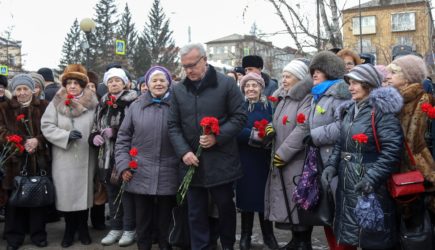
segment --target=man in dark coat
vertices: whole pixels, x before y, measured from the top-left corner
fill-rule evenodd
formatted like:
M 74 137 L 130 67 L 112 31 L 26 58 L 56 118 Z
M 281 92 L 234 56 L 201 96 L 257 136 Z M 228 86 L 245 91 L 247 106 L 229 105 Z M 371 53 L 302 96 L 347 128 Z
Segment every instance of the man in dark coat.
M 187 77 L 173 88 L 173 99 L 168 121 L 170 138 L 177 155 L 182 161 L 182 166 L 185 171 L 188 166 L 197 166 L 187 196 L 189 215 L 189 223 L 191 231 L 191 249 L 208 249 L 210 242 L 208 215 L 208 202 L 210 194 L 218 209 L 219 215 L 219 234 L 223 249 L 232 249 L 235 242 L 236 222 L 236 213 L 233 198 L 233 182 L 242 176 L 242 170 L 240 164 L 237 147 L 236 137 L 245 125 L 247 117 L 243 104 L 243 96 L 232 78 L 226 76 L 216 71 L 212 65 L 208 65 L 205 49 L 201 44 L 188 44 L 180 50 L 181 62 Z M 199 124 L 202 118 L 209 116 L 216 117 L 219 121 L 220 131 L 219 135 L 202 135 L 202 129 Z M 196 157 L 194 153 L 200 145 L 203 149 L 200 157 Z
M 45 97 L 45 101 L 46 99 L 49 103 L 53 98 L 55 94 L 56 94 L 60 87 L 59 84 L 54 81 L 54 78 L 52 70 L 49 68 L 41 68 L 36 72 L 41 75 L 42 75 L 45 81 L 44 91 Z
M 262 76 L 263 79 L 265 83 L 265 87 L 263 92 L 265 96 L 271 96 L 275 91 L 278 87 L 278 86 L 277 82 L 273 81 L 269 75 L 263 72 L 262 71 L 264 63 L 262 57 L 261 57 L 257 55 L 249 55 L 242 58 L 242 66 L 245 70 L 245 74 L 252 72 L 254 72 Z

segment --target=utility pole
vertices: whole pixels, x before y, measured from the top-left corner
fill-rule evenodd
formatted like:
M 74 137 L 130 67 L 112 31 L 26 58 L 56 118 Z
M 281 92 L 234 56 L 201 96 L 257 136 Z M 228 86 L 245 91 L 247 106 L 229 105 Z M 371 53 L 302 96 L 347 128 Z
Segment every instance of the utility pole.
M 317 50 L 320 51 L 320 46 L 321 48 L 320 43 L 320 1 L 322 0 L 316 0 L 316 4 L 317 6 L 316 10 L 317 26 Z

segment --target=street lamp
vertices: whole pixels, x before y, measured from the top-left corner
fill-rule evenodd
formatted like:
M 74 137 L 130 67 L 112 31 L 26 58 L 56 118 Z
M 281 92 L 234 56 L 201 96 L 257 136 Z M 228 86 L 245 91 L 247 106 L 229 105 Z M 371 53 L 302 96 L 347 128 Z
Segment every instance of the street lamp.
M 90 18 L 85 18 L 80 21 L 80 29 L 85 33 L 86 39 L 86 66 L 87 70 L 89 70 L 89 66 L 90 48 L 90 36 L 96 25 L 94 21 Z

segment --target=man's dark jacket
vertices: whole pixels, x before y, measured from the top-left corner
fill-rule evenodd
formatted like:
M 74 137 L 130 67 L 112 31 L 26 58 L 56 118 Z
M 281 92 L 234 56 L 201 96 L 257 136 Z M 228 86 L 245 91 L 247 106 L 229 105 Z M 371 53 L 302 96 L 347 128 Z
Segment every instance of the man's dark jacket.
M 202 133 L 200 122 L 203 117 L 215 117 L 219 120 L 220 132 L 216 137 L 217 143 L 212 147 L 207 149 L 203 149 L 199 158 L 200 164 L 196 170 L 191 183 L 192 186 L 209 187 L 220 185 L 234 181 L 242 176 L 242 170 L 240 164 L 236 140 L 237 136 L 245 125 L 247 117 L 243 103 L 244 99 L 234 80 L 220 73 L 216 72 L 213 66 L 209 65 L 205 75 L 199 84 L 191 82 L 187 77 L 178 84 L 173 87 L 173 91 L 172 104 L 168 120 L 169 130 L 169 135 L 177 155 L 181 159 L 189 151 L 195 153 L 199 145 L 199 138 Z M 181 162 L 184 170 L 187 170 L 186 166 Z

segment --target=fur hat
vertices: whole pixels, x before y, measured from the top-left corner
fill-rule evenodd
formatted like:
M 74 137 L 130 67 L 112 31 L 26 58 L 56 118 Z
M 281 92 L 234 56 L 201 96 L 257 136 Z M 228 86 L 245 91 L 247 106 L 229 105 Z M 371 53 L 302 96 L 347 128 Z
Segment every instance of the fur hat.
M 398 58 L 394 60 L 391 64 L 394 64 L 400 67 L 402 72 L 405 79 L 409 81 L 409 83 L 422 83 L 425 78 L 426 78 L 428 74 L 427 70 L 426 65 L 422 58 L 419 57 L 414 55 L 406 55 Z
M 6 76 L 2 75 L 0 75 L 0 85 L 3 85 L 4 88 L 7 88 L 8 84 L 8 78 Z
M 328 51 L 321 51 L 314 56 L 309 67 L 311 76 L 313 75 L 315 70 L 319 70 L 323 72 L 326 76 L 328 80 L 337 79 L 342 78 L 345 72 L 345 67 L 344 62 L 342 59 L 332 52 Z
M 89 79 L 89 82 L 93 82 L 96 86 L 99 82 L 99 78 L 97 74 L 93 71 L 89 71 L 88 70 L 87 75 Z
M 121 78 L 125 86 L 129 81 L 126 74 L 124 70 L 120 68 L 110 68 L 109 70 L 105 72 L 103 80 L 104 84 L 107 85 L 108 80 L 111 78 L 116 76 L 117 77 Z
M 257 55 L 249 55 L 242 58 L 242 67 L 244 68 L 249 67 L 253 67 L 262 69 L 264 64 L 263 61 L 262 57 L 261 57 Z
M 238 66 L 236 67 L 234 67 L 234 71 L 237 73 L 239 73 L 243 75 L 247 74 L 246 73 L 244 67 Z
M 162 66 L 153 66 L 147 71 L 144 77 L 145 77 L 145 82 L 148 86 L 152 76 L 156 74 L 161 73 L 164 75 L 170 86 L 172 81 L 171 75 L 169 71 L 169 70 Z
M 249 80 L 253 80 L 257 82 L 262 88 L 263 91 L 265 87 L 265 84 L 264 79 L 260 76 L 262 75 L 256 74 L 258 73 L 251 72 L 242 77 L 240 81 L 240 88 L 243 94 L 245 94 L 245 93 L 244 89 L 246 84 Z
M 44 79 L 42 75 L 35 72 L 31 72 L 30 74 L 35 84 L 35 87 L 37 83 L 38 84 L 40 85 L 42 90 L 44 90 L 44 88 L 45 84 L 46 84 Z
M 36 72 L 41 75 L 42 75 L 45 81 L 49 81 L 53 82 L 54 80 L 54 78 L 52 70 L 49 68 L 41 68 Z
M 66 80 L 70 79 L 74 79 L 79 81 L 82 88 L 85 88 L 87 84 L 89 81 L 89 79 L 87 75 L 87 70 L 82 65 L 78 64 L 69 64 L 65 69 L 63 73 L 60 78 L 61 82 L 62 82 L 62 86 L 66 87 Z
M 288 72 L 290 73 L 300 80 L 302 80 L 308 73 L 308 67 L 303 61 L 296 59 L 294 59 L 284 67 L 283 72 Z
M 33 93 L 35 84 L 30 74 L 17 74 L 11 79 L 10 84 L 10 86 L 13 93 L 17 87 L 21 85 L 25 85 L 31 89 Z
M 376 88 L 381 86 L 383 80 L 383 76 L 376 69 L 373 65 L 369 64 L 360 64 L 351 69 L 348 73 L 344 75 L 344 79 L 349 85 L 349 79 L 353 79 L 357 81 L 365 83 L 371 87 Z

